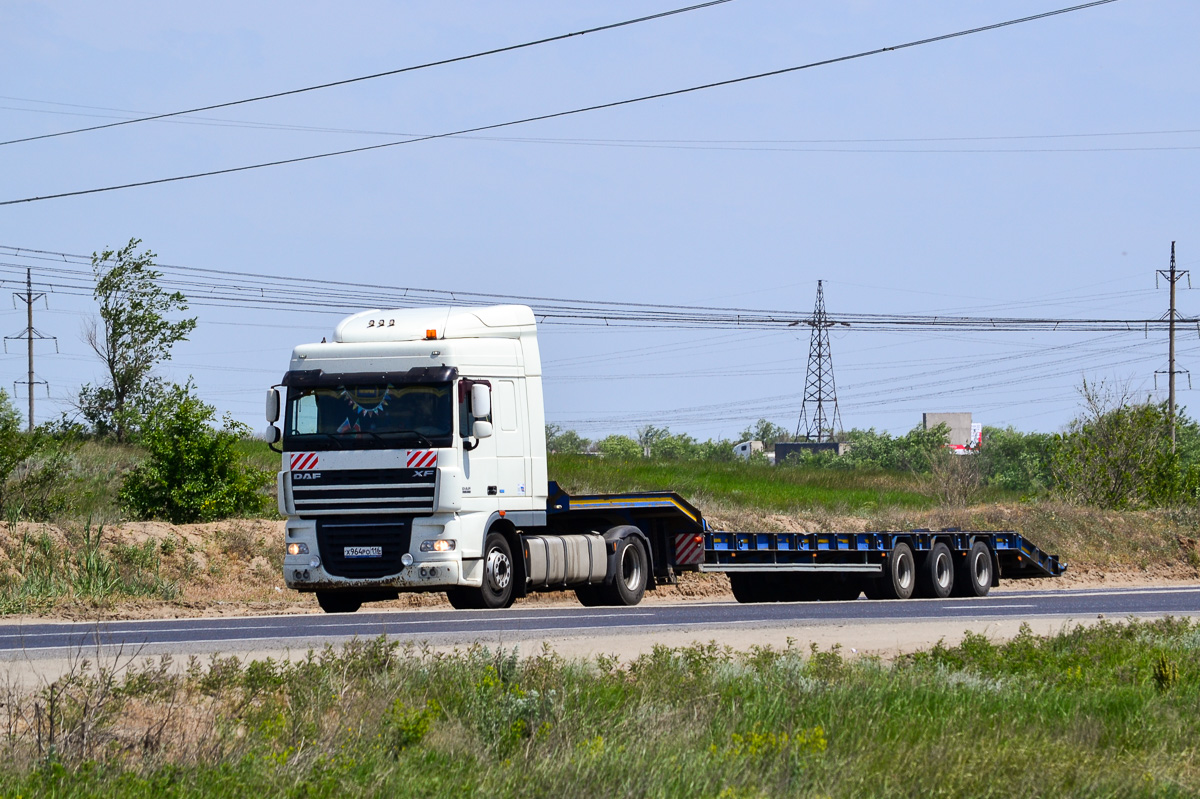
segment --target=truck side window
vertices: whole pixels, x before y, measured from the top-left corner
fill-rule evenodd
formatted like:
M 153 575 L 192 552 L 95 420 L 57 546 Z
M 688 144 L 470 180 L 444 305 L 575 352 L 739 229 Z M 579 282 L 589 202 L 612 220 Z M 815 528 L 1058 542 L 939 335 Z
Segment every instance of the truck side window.
M 475 420 L 491 421 L 496 412 L 494 406 L 491 414 L 481 417 L 473 416 L 470 410 L 470 387 L 473 381 L 463 379 L 459 384 L 458 394 L 459 398 L 459 435 L 464 439 L 471 437 L 473 424 Z M 493 394 L 493 406 L 496 399 Z
M 318 408 L 316 395 L 312 393 L 299 397 L 294 406 L 294 414 L 292 420 L 292 428 L 289 432 L 293 434 L 310 434 L 318 431 Z

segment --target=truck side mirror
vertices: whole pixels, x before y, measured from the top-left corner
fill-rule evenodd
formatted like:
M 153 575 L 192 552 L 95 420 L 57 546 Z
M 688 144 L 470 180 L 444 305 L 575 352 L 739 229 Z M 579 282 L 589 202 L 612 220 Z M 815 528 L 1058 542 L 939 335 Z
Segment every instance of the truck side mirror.
M 265 436 L 269 449 L 276 452 L 282 453 L 282 450 L 275 446 L 282 440 L 282 431 L 272 423 L 267 430 Z
M 474 417 L 479 418 L 485 418 L 491 415 L 490 392 L 490 387 L 484 384 L 476 383 L 471 386 L 471 412 Z M 490 435 L 490 424 L 489 429 L 488 435 Z
M 271 388 L 267 390 L 265 408 L 266 421 L 272 425 L 279 420 L 280 412 L 280 392 L 275 388 Z
M 481 420 L 474 421 L 472 432 L 474 437 L 478 439 L 486 438 L 492 436 L 493 432 L 492 424 L 490 422 Z

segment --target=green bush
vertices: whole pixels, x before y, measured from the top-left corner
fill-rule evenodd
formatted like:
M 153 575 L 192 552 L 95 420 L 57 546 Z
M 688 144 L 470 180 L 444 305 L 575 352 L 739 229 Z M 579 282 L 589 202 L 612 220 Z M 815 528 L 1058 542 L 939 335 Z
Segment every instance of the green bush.
M 249 434 L 249 428 L 226 417 L 221 429 L 214 428 L 215 409 L 193 396 L 191 383 L 184 386 L 174 386 L 150 413 L 142 440 L 149 457 L 125 476 L 120 493 L 121 504 L 139 519 L 164 518 L 174 523 L 206 521 L 260 512 L 265 504 L 264 490 L 271 475 L 246 463 L 237 448 L 238 441 Z
M 1035 494 L 1045 492 L 1053 486 L 1053 477 L 1050 462 L 1054 444 L 1053 434 L 1033 433 L 1023 433 L 1010 426 L 1006 428 L 984 427 L 982 443 L 979 454 L 986 483 L 1005 489 Z
M 605 457 L 616 459 L 629 460 L 641 457 L 643 453 L 642 449 L 637 442 L 627 436 L 617 435 L 610 435 L 596 443 L 596 450 Z
M 1085 382 L 1081 390 L 1084 400 L 1084 411 L 1069 426 L 1066 432 L 1055 437 L 1051 468 L 1058 490 L 1069 500 L 1103 508 L 1160 507 L 1195 500 L 1200 491 L 1200 465 L 1183 460 L 1183 456 L 1191 457 L 1195 450 L 1190 439 L 1194 434 L 1195 423 L 1183 418 L 1176 428 L 1184 430 L 1186 447 L 1173 448 L 1170 436 L 1169 413 L 1165 403 L 1131 402 L 1127 395 L 1114 393 L 1103 385 L 1093 386 Z

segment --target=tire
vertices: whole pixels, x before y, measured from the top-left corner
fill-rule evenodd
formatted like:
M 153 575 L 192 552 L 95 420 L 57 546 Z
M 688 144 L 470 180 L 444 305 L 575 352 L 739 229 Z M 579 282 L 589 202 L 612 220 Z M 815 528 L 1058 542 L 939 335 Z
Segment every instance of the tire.
M 912 548 L 905 541 L 896 544 L 888 557 L 884 559 L 884 573 L 877 585 L 882 599 L 908 599 L 912 597 L 916 586 L 916 571 Z
M 319 605 L 325 613 L 352 613 L 357 611 L 363 603 L 362 597 L 355 593 L 343 591 L 316 591 L 316 597 Z
M 738 603 L 755 603 L 763 601 L 762 596 L 761 585 L 757 580 L 759 575 L 736 573 L 727 573 L 733 594 Z
M 511 549 L 506 538 L 501 533 L 489 533 L 485 541 L 483 563 L 484 572 L 482 585 L 478 588 L 463 587 L 448 589 L 446 593 L 448 600 L 453 608 L 463 610 L 490 609 L 501 609 L 511 606 L 515 598 L 515 572 Z
M 942 542 L 937 542 L 923 560 L 918 571 L 918 591 L 920 596 L 926 598 L 944 599 L 951 596 L 956 580 L 954 559 L 948 546 Z
M 453 588 L 446 591 L 447 598 L 452 607 L 459 610 L 483 609 L 479 589 L 462 588 Z
M 975 541 L 971 549 L 957 560 L 953 595 L 963 597 L 984 597 L 989 593 L 993 578 L 993 564 L 991 551 L 983 541 Z
M 580 604 L 586 607 L 597 607 L 606 605 L 606 598 L 603 585 L 591 584 L 575 588 L 575 593 Z
M 634 606 L 640 602 L 644 594 L 649 578 L 649 560 L 640 538 L 634 534 L 618 541 L 615 556 L 616 569 L 611 584 L 606 585 L 606 599 L 608 604 L 619 606 Z
M 499 609 L 511 606 L 515 598 L 515 579 L 516 573 L 511 549 L 507 540 L 503 535 L 495 532 L 487 534 L 484 549 L 484 572 L 483 583 L 479 591 L 482 609 Z
M 863 589 L 862 583 L 855 574 L 828 574 L 823 576 L 818 591 L 818 598 L 823 601 L 848 601 L 857 600 Z

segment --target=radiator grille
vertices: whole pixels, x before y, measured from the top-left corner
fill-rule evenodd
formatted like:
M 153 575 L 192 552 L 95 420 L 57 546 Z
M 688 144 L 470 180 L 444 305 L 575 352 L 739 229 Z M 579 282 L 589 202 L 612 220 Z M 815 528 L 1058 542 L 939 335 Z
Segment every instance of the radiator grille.
M 338 518 L 324 517 L 317 519 L 316 528 L 318 548 L 326 571 L 333 575 L 353 579 L 374 579 L 396 574 L 403 568 L 399 558 L 410 549 L 412 517 L 375 518 L 360 516 Z M 382 556 L 377 558 L 347 558 L 344 553 L 346 547 L 376 547 L 380 547 Z

